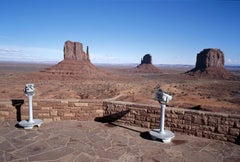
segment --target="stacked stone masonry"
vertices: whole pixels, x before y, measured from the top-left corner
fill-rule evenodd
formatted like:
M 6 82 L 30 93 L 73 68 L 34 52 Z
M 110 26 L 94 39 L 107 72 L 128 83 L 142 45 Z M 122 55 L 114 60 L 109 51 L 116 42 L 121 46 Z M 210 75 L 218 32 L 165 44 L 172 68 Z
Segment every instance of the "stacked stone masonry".
M 50 99 L 48 100 L 33 100 L 33 114 L 34 118 L 42 119 L 45 121 L 72 120 L 95 120 L 100 118 L 104 118 L 104 120 L 111 122 L 117 122 L 129 125 L 143 127 L 151 129 L 155 128 L 159 128 L 160 116 L 161 111 L 160 106 L 147 105 L 127 102 L 100 100 L 66 100 Z M 240 115 L 208 112 L 193 110 L 168 107 L 167 106 L 165 120 L 165 128 L 174 132 L 179 132 L 190 135 L 207 138 L 228 141 L 240 144 Z M 0 101 L 0 120 L 14 120 L 18 121 L 28 119 L 28 102 L 21 100 L 14 100 L 10 101 Z
M 52 100 L 33 100 L 33 116 L 34 118 L 38 118 L 49 121 L 66 120 L 93 120 L 95 117 L 102 116 L 103 112 L 102 107 L 103 102 L 101 101 L 69 100 L 59 100 L 56 99 Z M 1 101 L 0 104 L 0 120 L 16 120 L 18 121 L 22 119 L 28 119 L 28 103 L 27 101 L 19 100 L 13 100 L 11 101 Z

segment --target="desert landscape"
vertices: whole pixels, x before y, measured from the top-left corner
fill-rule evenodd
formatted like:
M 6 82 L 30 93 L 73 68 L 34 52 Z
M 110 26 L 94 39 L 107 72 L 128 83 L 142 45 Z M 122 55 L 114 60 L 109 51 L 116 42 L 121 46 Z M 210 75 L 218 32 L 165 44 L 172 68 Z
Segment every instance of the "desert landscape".
M 139 103 L 153 105 L 160 105 L 155 97 L 155 92 L 158 87 L 174 97 L 168 106 L 173 107 L 190 109 L 207 111 L 220 112 L 235 114 L 240 114 L 240 66 L 228 66 L 223 69 L 228 72 L 223 75 L 214 75 L 218 73 L 214 70 L 206 71 L 200 75 L 187 74 L 194 68 L 196 72 L 196 67 L 188 65 L 153 65 L 151 55 L 147 55 L 147 58 L 143 59 L 139 65 L 132 64 L 124 65 L 101 64 L 93 65 L 89 58 L 89 53 L 82 51 L 82 44 L 75 44 L 70 42 L 67 46 L 65 42 L 64 53 L 64 60 L 55 65 L 51 64 L 35 64 L 27 63 L 5 62 L 0 62 L 0 83 L 1 87 L 0 94 L 0 99 L 27 99 L 23 92 L 26 83 L 35 83 L 36 93 L 33 99 L 107 99 L 111 98 L 114 100 Z M 75 58 L 76 54 L 72 48 L 79 48 L 81 57 Z

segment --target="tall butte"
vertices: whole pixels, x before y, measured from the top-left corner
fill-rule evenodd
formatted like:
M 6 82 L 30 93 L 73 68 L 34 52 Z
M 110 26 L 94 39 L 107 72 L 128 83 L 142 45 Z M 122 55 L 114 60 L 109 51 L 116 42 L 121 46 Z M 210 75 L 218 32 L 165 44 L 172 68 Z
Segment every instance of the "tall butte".
M 83 49 L 83 44 L 79 42 L 73 42 L 69 40 L 65 42 L 63 51 L 64 53 L 64 60 L 55 65 L 44 70 L 42 71 L 56 76 L 60 76 L 59 75 L 67 77 L 88 78 L 99 78 L 106 77 L 107 73 L 100 69 L 99 69 L 92 64 L 90 60 L 89 53 L 89 48 L 87 45 L 86 53 Z
M 220 79 L 233 79 L 236 77 L 224 68 L 224 53 L 219 49 L 213 48 L 203 49 L 200 53 L 197 54 L 197 58 L 195 68 L 194 68 L 191 70 L 186 72 L 186 74 L 193 76 L 209 78 Z
M 76 42 L 66 41 L 64 45 L 64 60 L 73 60 L 83 62 L 90 62 L 89 55 L 89 50 L 87 45 L 87 47 L 86 54 L 83 50 L 83 46 L 82 43 L 78 42 Z
M 135 72 L 144 73 L 157 73 L 161 72 L 159 68 L 158 68 L 152 64 L 152 56 L 150 54 L 146 54 L 141 60 L 141 63 L 136 67 L 135 68 Z

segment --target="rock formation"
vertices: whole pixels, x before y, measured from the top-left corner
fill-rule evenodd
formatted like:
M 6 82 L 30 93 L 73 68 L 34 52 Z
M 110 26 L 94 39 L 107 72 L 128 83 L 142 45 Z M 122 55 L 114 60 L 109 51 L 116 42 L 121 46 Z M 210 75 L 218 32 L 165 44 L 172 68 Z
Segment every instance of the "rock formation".
M 152 56 L 150 54 L 146 54 L 141 60 L 141 64 L 152 64 Z
M 210 48 L 202 50 L 199 54 L 198 52 L 197 57 L 195 68 L 194 68 L 191 70 L 186 72 L 186 74 L 188 74 L 192 76 L 206 77 L 209 78 L 216 78 L 229 79 L 234 78 L 233 74 L 232 74 L 224 68 L 224 53 L 219 49 L 211 48 Z
M 224 68 L 224 53 L 219 49 L 205 49 L 198 54 L 197 55 L 196 68 L 195 66 L 196 70 L 206 69 L 207 68 L 213 67 L 220 68 Z
M 141 63 L 135 68 L 135 72 L 146 73 L 157 73 L 161 72 L 159 68 L 155 67 L 152 63 L 152 56 L 150 54 L 147 54 L 141 59 Z
M 64 50 L 63 48 L 64 54 L 64 60 L 55 65 L 44 70 L 42 71 L 50 74 L 55 75 L 55 77 L 59 76 L 60 75 L 63 77 L 72 77 L 80 78 L 78 77 L 85 78 L 103 78 L 107 76 L 108 74 L 104 71 L 100 69 L 99 69 L 92 64 L 89 57 L 89 49 L 87 45 L 86 53 L 83 49 L 83 45 L 79 42 L 76 42 L 66 41 L 64 45 Z
M 85 61 L 90 62 L 88 50 L 88 46 L 87 45 L 87 50 L 86 54 L 83 50 L 83 46 L 82 43 L 78 42 L 76 42 L 66 41 L 64 45 L 64 60 L 70 60 Z

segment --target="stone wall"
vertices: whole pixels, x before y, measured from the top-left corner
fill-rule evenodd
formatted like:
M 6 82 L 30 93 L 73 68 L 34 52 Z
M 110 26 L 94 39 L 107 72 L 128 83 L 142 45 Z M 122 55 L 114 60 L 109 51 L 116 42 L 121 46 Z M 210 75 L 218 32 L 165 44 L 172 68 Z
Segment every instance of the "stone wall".
M 118 101 L 86 100 L 64 100 L 60 99 L 38 100 L 33 100 L 33 113 L 34 118 L 42 119 L 45 121 L 70 120 L 93 120 L 105 122 L 118 122 L 129 125 L 144 127 L 151 129 L 155 128 L 159 128 L 160 118 L 160 106 L 156 106 Z M 194 110 L 166 107 L 165 125 L 165 129 L 171 130 L 174 132 L 179 132 L 200 137 L 233 142 L 240 144 L 240 115 L 217 113 Z M 0 101 L 0 120 L 14 120 L 19 121 L 28 119 L 28 101 L 20 100 L 12 100 L 8 101 Z
M 33 117 L 41 119 L 50 121 L 65 120 L 95 120 L 93 119 L 99 116 L 102 116 L 103 112 L 102 106 L 103 102 L 102 101 L 94 100 L 67 100 L 53 99 L 45 100 L 47 99 L 41 100 L 34 100 L 33 98 Z M 20 100 L 12 100 L 10 101 L 0 101 L 0 120 L 15 120 L 19 121 L 23 120 L 28 119 L 28 101 Z
M 185 109 L 174 108 L 166 107 L 165 124 L 165 128 L 174 132 L 179 132 L 190 135 L 207 138 L 220 140 L 233 142 L 240 143 L 240 115 L 227 114 L 221 113 L 217 113 Z M 159 128 L 160 122 L 160 106 L 155 106 L 139 104 L 114 101 L 110 102 L 104 102 L 104 116 L 109 118 L 107 119 L 113 122 L 115 118 L 119 122 L 130 125 L 145 127 L 151 129 L 155 128 Z

